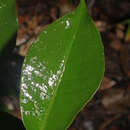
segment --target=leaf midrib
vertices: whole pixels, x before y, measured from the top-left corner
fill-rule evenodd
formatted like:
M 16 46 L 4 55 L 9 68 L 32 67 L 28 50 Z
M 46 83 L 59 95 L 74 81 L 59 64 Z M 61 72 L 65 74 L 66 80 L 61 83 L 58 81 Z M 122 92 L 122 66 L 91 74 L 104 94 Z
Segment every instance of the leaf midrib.
M 45 130 L 46 126 L 47 125 L 44 125 L 45 124 L 46 124 L 48 118 L 53 105 L 56 97 L 57 93 L 59 87 L 58 86 L 60 85 L 57 85 L 55 92 L 55 93 L 52 98 L 52 100 L 48 107 L 48 111 L 45 113 L 47 113 L 43 121 L 43 123 L 43 127 L 41 127 L 41 130 Z M 83 15 L 81 10 L 82 10 L 81 4 L 80 6 L 79 4 L 80 8 L 79 6 L 80 10 L 79 10 L 78 10 L 78 6 L 77 9 L 78 11 L 80 11 L 79 16 L 80 14 L 80 18 L 78 17 L 76 17 L 80 20 L 78 20 L 77 29 L 75 32 L 75 39 L 71 39 L 73 40 L 69 43 L 71 43 L 69 48 L 70 48 L 68 52 L 69 52 L 66 59 L 65 64 L 65 66 L 68 60 L 69 55 L 71 51 L 71 49 L 75 40 L 76 40 L 76 36 L 78 32 L 81 21 Z M 76 11 L 75 9 L 74 13 Z M 60 84 L 60 83 L 61 82 L 57 83 Z

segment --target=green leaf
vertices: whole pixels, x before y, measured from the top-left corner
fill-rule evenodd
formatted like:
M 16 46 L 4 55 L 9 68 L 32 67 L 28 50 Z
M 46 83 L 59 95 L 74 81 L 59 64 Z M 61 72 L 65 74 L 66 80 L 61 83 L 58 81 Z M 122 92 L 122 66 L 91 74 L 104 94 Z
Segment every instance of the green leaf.
M 8 41 L 13 37 L 16 32 L 17 27 L 16 14 L 16 6 L 15 2 L 16 4 L 15 0 L 0 0 L 0 52 L 1 52 L 3 48 L 7 45 Z
M 125 37 L 125 41 L 128 42 L 130 41 L 130 20 L 129 20 L 127 29 Z
M 103 76 L 104 70 L 104 56 L 103 47 L 101 41 L 100 36 L 97 30 L 92 21 L 88 15 L 85 4 L 84 0 L 81 0 L 80 4 L 77 9 L 73 12 L 61 18 L 49 26 L 43 31 L 29 50 L 24 62 L 22 73 L 21 86 L 21 108 L 22 116 L 25 126 L 27 130 L 63 130 L 67 129 L 72 122 L 76 115 L 83 107 L 97 90 Z

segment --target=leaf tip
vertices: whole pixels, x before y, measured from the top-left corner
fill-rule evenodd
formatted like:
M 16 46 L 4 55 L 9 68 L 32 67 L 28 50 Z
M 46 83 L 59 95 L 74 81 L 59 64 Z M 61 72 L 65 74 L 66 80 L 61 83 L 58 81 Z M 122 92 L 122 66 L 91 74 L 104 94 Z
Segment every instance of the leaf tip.
M 80 0 L 80 3 L 81 5 L 86 7 L 86 3 L 85 0 Z

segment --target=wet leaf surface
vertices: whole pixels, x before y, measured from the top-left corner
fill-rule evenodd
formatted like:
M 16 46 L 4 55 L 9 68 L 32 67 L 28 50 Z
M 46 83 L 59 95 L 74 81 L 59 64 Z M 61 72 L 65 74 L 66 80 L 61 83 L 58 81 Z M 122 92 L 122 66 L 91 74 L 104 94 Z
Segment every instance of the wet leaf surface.
M 104 60 L 103 49 L 99 33 L 97 32 L 96 28 L 88 15 L 85 5 L 84 1 L 82 0 L 80 4 L 77 9 L 73 12 L 61 18 L 49 26 L 43 31 L 29 50 L 24 62 L 22 74 L 21 89 L 21 108 L 23 120 L 27 130 L 63 130 L 67 128 L 70 124 L 78 112 L 80 111 L 96 90 L 97 90 L 103 75 L 104 69 Z

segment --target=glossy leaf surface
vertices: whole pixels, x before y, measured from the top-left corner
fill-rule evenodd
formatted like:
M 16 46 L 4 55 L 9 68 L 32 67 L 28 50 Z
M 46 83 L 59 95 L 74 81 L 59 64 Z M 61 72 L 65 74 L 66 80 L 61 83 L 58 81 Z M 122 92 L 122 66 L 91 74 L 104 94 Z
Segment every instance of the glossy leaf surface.
M 15 2 L 17 1 L 14 0 L 0 0 L 0 51 L 1 51 L 12 37 L 16 32 L 17 27 L 16 14 L 16 6 Z
M 84 0 L 81 0 L 80 4 L 77 9 L 73 12 L 61 18 L 49 26 L 44 30 L 33 44 L 29 50 L 24 62 L 22 73 L 21 86 L 21 106 L 22 116 L 25 126 L 29 130 L 63 130 L 67 129 L 72 122 L 77 113 L 80 111 L 97 89 L 101 81 L 104 71 L 104 56 L 103 49 L 101 41 L 100 36 L 93 23 L 88 15 Z

